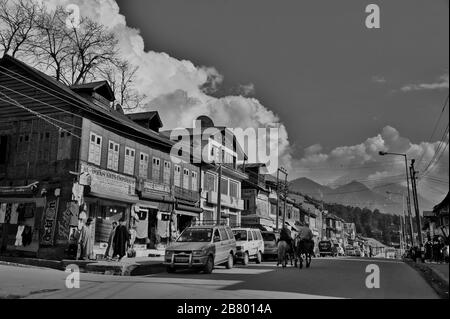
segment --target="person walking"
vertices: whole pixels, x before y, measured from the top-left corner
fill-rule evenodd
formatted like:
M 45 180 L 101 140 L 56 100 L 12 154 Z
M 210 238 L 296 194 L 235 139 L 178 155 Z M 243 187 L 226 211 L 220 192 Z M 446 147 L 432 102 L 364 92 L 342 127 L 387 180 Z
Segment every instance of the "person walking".
M 112 225 L 112 229 L 109 236 L 107 250 L 106 248 L 105 256 L 108 260 L 109 259 L 113 257 L 114 238 L 115 231 L 117 227 L 118 223 L 115 221 L 113 221 Z
M 123 218 L 119 220 L 119 224 L 116 229 L 115 232 L 113 241 L 114 243 L 114 248 L 113 257 L 119 257 L 119 262 L 126 254 L 129 243 L 130 238 L 130 234 L 127 228 L 126 223 L 124 218 Z
M 85 223 L 81 219 L 80 224 L 81 224 L 80 235 L 78 241 L 78 245 L 79 257 L 76 259 L 87 260 L 92 259 L 93 255 L 93 243 L 91 229 L 92 218 L 88 218 Z

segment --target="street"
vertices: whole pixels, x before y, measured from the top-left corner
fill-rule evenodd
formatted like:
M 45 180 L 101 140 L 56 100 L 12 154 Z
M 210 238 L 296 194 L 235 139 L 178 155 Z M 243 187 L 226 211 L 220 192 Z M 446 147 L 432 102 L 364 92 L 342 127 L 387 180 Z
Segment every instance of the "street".
M 394 260 L 354 258 L 346 257 L 342 258 L 326 258 L 314 259 L 310 269 L 300 269 L 289 266 L 285 268 L 277 267 L 275 262 L 264 262 L 259 265 L 252 263 L 247 267 L 237 265 L 229 271 L 223 267 L 217 267 L 212 274 L 208 275 L 191 271 L 180 271 L 174 274 L 161 273 L 142 277 L 122 277 L 80 273 L 80 288 L 66 289 L 65 279 L 68 274 L 61 271 L 45 269 L 7 266 L 0 266 L 0 297 L 87 299 L 119 298 L 130 299 L 156 298 L 161 299 L 244 299 L 273 298 L 277 299 L 352 298 L 414 298 L 439 298 L 435 292 L 417 272 L 402 262 Z M 367 289 L 366 284 L 366 267 L 370 264 L 377 264 L 380 270 L 380 288 Z

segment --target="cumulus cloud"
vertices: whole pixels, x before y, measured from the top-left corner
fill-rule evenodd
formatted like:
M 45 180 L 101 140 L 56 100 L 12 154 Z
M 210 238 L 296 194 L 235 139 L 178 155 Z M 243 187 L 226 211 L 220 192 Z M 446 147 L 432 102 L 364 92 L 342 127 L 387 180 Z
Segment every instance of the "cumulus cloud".
M 255 86 L 253 83 L 250 83 L 246 84 L 241 84 L 238 89 L 239 94 L 244 96 L 248 96 L 256 94 L 255 93 Z
M 337 147 L 325 153 L 319 145 L 313 145 L 305 149 L 304 156 L 300 159 L 294 161 L 294 171 L 297 177 L 306 177 L 331 186 L 338 186 L 356 180 L 361 181 L 370 187 L 388 183 L 403 183 L 405 179 L 405 167 L 404 158 L 397 156 L 380 156 L 379 151 L 406 153 L 409 159 L 423 160 L 415 165 L 419 172 L 423 170 L 431 160 L 438 150 L 439 142 L 424 142 L 417 144 L 402 136 L 393 126 L 385 126 L 377 136 L 368 138 L 362 143 L 355 145 Z M 446 148 L 441 158 L 432 168 L 432 175 L 448 179 L 448 148 Z M 420 184 L 422 192 L 426 194 L 429 183 L 425 178 Z M 445 193 L 445 187 L 437 185 L 432 186 L 439 188 Z
M 431 83 L 409 84 L 403 86 L 400 90 L 404 92 L 423 90 L 437 90 L 448 89 L 449 87 L 449 75 L 448 73 L 439 77 L 435 82 Z
M 285 127 L 276 115 L 256 99 L 245 97 L 253 94 L 255 89 L 253 84 L 241 85 L 237 96 L 229 96 L 217 98 L 210 95 L 218 90 L 223 81 L 223 76 L 213 67 L 194 65 L 191 61 L 176 59 L 163 52 L 145 51 L 144 41 L 138 30 L 127 26 L 126 18 L 119 13 L 119 7 L 114 0 L 42 0 L 50 7 L 61 5 L 75 4 L 79 6 L 81 15 L 90 17 L 109 28 L 118 36 L 120 52 L 124 59 L 135 65 L 139 66 L 135 81 L 138 91 L 145 94 L 148 100 L 142 110 L 156 110 L 160 112 L 165 129 L 170 129 L 178 127 L 192 127 L 194 119 L 200 115 L 209 115 L 217 125 L 246 128 L 256 128 L 277 127 L 279 131 L 279 140 L 270 143 L 278 142 L 281 164 L 289 168 L 291 159 L 288 134 Z

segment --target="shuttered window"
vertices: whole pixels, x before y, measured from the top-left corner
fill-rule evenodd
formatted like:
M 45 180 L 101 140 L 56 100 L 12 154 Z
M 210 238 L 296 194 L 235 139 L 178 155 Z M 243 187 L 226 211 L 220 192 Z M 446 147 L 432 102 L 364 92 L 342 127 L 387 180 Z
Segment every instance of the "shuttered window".
M 142 178 L 146 179 L 148 177 L 148 173 L 149 155 L 145 153 L 140 152 L 139 165 L 139 176 Z
M 89 147 L 88 161 L 94 164 L 99 165 L 100 165 L 101 159 L 102 138 L 101 136 L 91 132 L 90 134 Z
M 108 157 L 107 168 L 113 170 L 118 171 L 119 161 L 119 144 L 114 142 L 115 141 L 109 141 L 108 150 Z
M 135 155 L 135 150 L 132 148 L 126 147 L 125 150 L 124 170 L 124 172 L 125 174 L 134 175 Z

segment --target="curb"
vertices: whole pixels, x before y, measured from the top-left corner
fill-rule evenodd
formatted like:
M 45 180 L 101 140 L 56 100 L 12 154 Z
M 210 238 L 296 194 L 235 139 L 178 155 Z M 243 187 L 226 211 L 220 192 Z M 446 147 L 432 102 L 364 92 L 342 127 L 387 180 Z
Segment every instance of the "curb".
M 152 261 L 148 262 L 117 263 L 106 264 L 108 263 L 100 263 L 93 261 L 88 261 L 66 260 L 59 261 L 28 258 L 6 257 L 0 257 L 0 265 L 4 265 L 11 266 L 28 268 L 45 269 L 65 270 L 67 266 L 72 264 L 77 265 L 82 273 L 90 273 L 106 275 L 127 276 L 142 276 L 165 272 L 166 268 L 163 263 L 158 261 L 156 262 Z
M 444 279 L 442 275 L 426 264 L 420 263 L 415 262 L 411 260 L 405 259 L 404 262 L 421 274 L 421 275 L 436 292 L 442 299 L 449 299 L 449 282 Z

